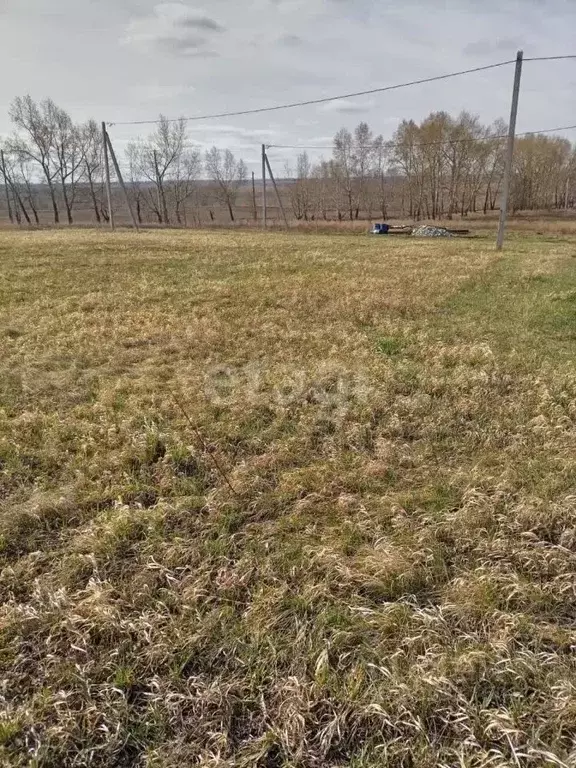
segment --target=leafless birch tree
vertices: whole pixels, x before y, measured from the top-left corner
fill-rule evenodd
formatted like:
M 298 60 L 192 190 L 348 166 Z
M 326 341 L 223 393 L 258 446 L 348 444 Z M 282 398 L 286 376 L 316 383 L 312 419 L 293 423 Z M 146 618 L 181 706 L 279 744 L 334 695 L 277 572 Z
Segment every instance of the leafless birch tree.
M 234 209 L 240 187 L 247 179 L 247 169 L 243 160 L 237 160 L 231 151 L 227 149 L 222 151 L 215 146 L 206 153 L 205 162 L 206 169 L 215 186 L 214 194 L 219 203 L 227 207 L 231 221 L 235 222 Z

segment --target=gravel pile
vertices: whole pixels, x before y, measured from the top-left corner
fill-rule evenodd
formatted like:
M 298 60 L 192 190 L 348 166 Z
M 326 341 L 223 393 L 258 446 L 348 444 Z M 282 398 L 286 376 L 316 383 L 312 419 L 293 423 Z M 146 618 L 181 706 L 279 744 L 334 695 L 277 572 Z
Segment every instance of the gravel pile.
M 412 236 L 421 237 L 446 237 L 450 238 L 454 236 L 447 229 L 439 227 L 427 226 L 419 226 L 421 227 L 414 228 L 412 232 Z

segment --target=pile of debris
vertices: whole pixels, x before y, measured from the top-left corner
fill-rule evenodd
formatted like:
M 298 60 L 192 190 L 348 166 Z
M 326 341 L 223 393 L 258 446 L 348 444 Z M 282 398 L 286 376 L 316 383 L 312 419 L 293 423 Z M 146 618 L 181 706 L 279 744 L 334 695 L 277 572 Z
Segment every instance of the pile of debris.
M 470 236 L 470 230 L 466 229 L 448 229 L 444 227 L 425 225 L 414 227 L 407 225 L 390 225 L 386 223 L 375 223 L 370 231 L 371 235 L 403 235 L 421 237 L 450 237 Z
M 425 225 L 418 227 L 414 228 L 412 232 L 412 236 L 421 237 L 446 237 L 450 238 L 454 236 L 448 229 L 441 227 L 437 227 Z

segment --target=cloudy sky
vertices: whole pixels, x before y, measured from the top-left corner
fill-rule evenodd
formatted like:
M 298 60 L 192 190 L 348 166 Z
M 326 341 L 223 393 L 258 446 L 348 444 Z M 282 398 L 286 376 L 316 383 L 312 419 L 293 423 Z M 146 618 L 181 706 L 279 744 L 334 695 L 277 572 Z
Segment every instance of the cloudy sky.
M 113 123 L 153 119 L 160 113 L 173 117 L 249 109 L 369 89 L 511 59 L 521 47 L 527 57 L 576 53 L 576 0 L 309 0 L 184 0 L 178 3 L 149 0 L 0 0 L 1 30 L 0 135 L 12 131 L 7 113 L 12 98 L 29 92 L 36 100 L 49 96 L 79 121 L 91 117 Z M 318 145 L 328 144 L 336 130 L 366 120 L 379 133 L 390 138 L 401 118 L 423 119 L 431 110 L 470 110 L 487 122 L 508 116 L 513 68 L 508 67 L 384 94 L 254 116 L 190 123 L 190 140 L 203 145 L 229 146 L 253 165 L 260 143 Z M 576 62 L 525 63 L 518 131 L 576 124 Z M 147 135 L 148 126 L 113 126 L 110 133 L 120 149 L 131 139 Z M 270 156 L 281 166 L 297 153 L 276 149 Z M 576 141 L 576 130 L 564 134 Z

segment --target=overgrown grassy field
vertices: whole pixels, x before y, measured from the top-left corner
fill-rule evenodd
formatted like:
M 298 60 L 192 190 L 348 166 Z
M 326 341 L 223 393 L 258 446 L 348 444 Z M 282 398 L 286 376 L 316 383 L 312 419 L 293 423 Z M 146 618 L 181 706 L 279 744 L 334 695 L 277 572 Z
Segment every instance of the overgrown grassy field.
M 432 240 L 230 232 L 190 233 L 5 232 L 0 235 L 0 765 L 13 766 L 94 766 L 307 768 L 333 766 L 408 768 L 576 765 L 576 237 L 515 236 L 501 258 L 490 240 Z

